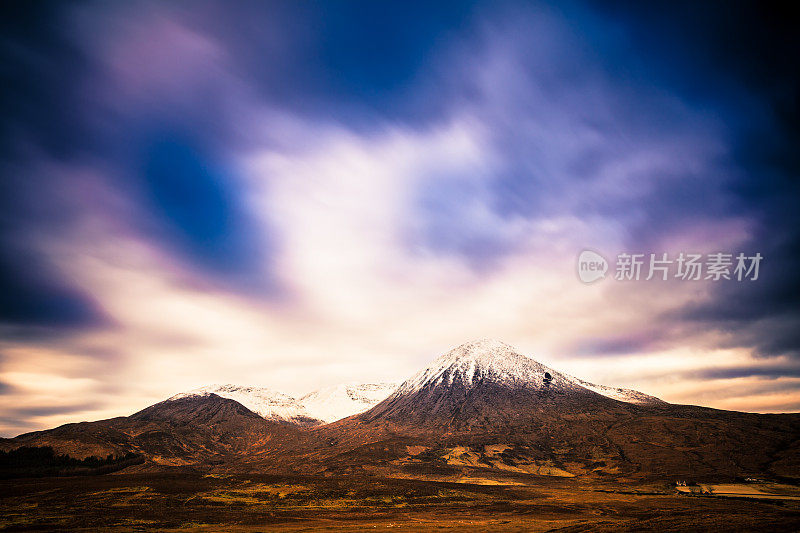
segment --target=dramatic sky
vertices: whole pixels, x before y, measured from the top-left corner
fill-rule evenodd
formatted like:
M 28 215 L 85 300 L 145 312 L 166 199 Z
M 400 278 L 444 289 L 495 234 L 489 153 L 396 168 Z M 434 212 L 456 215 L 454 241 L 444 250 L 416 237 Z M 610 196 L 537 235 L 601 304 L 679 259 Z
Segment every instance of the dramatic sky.
M 402 380 L 441 353 L 467 340 L 491 336 L 546 364 L 595 382 L 632 387 L 671 401 L 758 412 L 800 411 L 800 224 L 797 18 L 766 3 L 630 2 L 368 2 L 3 2 L 0 17 L 0 435 L 131 413 L 177 392 L 213 383 L 257 385 L 297 394 L 345 381 Z M 609 258 L 626 253 L 760 253 L 764 258 L 756 281 L 618 281 L 608 278 L 586 285 L 576 275 L 576 257 L 585 248 Z

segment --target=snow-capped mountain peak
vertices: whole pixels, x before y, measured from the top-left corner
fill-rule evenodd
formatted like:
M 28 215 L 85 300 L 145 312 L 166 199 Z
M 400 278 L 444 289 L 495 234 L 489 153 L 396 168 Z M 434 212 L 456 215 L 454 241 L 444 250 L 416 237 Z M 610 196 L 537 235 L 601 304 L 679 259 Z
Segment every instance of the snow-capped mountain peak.
M 398 388 L 395 395 L 415 392 L 429 387 L 458 385 L 468 389 L 486 380 L 509 388 L 540 389 L 546 388 L 553 391 L 590 391 L 622 402 L 639 404 L 664 403 L 661 399 L 633 390 L 597 385 L 557 371 L 519 353 L 511 345 L 492 339 L 482 339 L 463 344 L 435 359 L 430 365 L 413 376 Z
M 546 386 L 553 389 L 561 389 L 578 388 L 579 386 L 562 374 L 530 358 L 518 353 L 510 345 L 488 338 L 463 344 L 434 360 L 431 365 L 419 372 L 401 385 L 397 392 L 404 393 L 419 390 L 430 386 L 459 384 L 469 389 L 476 384 L 485 380 L 508 386 L 530 388 Z

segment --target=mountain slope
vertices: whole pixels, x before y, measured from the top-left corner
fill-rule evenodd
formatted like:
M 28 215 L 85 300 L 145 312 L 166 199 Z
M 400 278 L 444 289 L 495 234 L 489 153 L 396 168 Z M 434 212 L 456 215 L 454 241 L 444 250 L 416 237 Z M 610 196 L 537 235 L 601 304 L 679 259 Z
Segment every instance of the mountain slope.
M 617 388 L 603 385 L 599 385 L 584 381 L 577 378 L 571 378 L 579 385 L 592 391 L 612 399 L 624 402 L 642 405 L 663 404 L 667 403 L 658 398 L 635 390 L 622 388 Z

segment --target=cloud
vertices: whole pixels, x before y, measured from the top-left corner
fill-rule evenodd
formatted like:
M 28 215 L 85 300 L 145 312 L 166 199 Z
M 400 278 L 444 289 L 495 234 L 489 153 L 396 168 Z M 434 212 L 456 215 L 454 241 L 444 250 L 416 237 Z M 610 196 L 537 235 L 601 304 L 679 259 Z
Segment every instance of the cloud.
M 593 5 L 442 5 L 419 11 L 404 4 L 309 8 L 292 4 L 243 4 L 236 11 L 211 2 L 185 8 L 145 2 L 126 5 L 83 4 L 14 15 L 20 29 L 3 33 L 2 52 L 17 82 L 4 89 L 4 102 L 16 102 L 3 117 L 0 252 L 1 381 L 6 399 L 19 408 L 6 410 L 4 434 L 81 419 L 127 414 L 176 392 L 220 381 L 267 386 L 298 395 L 338 381 L 402 380 L 439 353 L 474 337 L 498 337 L 553 366 L 594 381 L 637 387 L 671 401 L 703 402 L 722 407 L 769 411 L 798 404 L 791 359 L 798 350 L 794 265 L 798 255 L 790 147 L 775 141 L 793 130 L 777 117 L 748 121 L 763 106 L 764 86 L 751 91 L 752 78 L 727 73 L 718 99 L 688 83 L 699 71 L 692 58 L 651 43 L 635 29 L 637 21 L 652 21 L 647 10 L 614 15 Z M 579 283 L 574 272 L 575 257 L 588 246 L 612 258 L 617 252 L 761 251 L 766 260 L 758 283 Z M 733 379 L 747 385 L 738 396 L 721 392 Z M 668 59 L 694 66 L 662 72 Z M 706 74 L 695 83 L 720 85 L 718 74 Z M 745 141 L 760 134 L 764 142 L 754 147 Z

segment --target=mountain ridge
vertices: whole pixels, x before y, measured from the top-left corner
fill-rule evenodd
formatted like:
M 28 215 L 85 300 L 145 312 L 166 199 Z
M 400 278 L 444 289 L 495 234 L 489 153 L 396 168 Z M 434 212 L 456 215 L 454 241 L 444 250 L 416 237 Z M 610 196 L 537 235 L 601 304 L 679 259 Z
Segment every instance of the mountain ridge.
M 310 392 L 298 398 L 269 388 L 226 384 L 215 384 L 176 394 L 170 397 L 165 401 L 173 401 L 190 397 L 202 397 L 214 394 L 237 401 L 259 415 L 268 420 L 290 423 L 305 427 L 311 427 L 328 423 L 362 412 L 370 408 L 386 397 L 397 387 L 396 383 L 387 382 L 375 383 L 364 383 L 350 382 L 330 386 Z
M 617 479 L 657 479 L 666 476 L 695 477 L 699 479 L 770 476 L 800 479 L 800 414 L 765 415 L 670 404 L 651 397 L 623 401 L 613 398 L 626 390 L 597 386 L 560 372 L 523 355 L 504 343 L 482 340 L 463 344 L 440 356 L 400 385 L 393 393 L 369 409 L 327 424 L 307 428 L 267 419 L 237 401 L 209 392 L 176 395 L 127 417 L 64 426 L 0 441 L 0 449 L 8 450 L 23 446 L 47 446 L 74 456 L 137 453 L 148 461 L 137 469 L 182 466 L 201 469 L 249 471 L 253 469 L 323 475 L 364 471 L 403 476 L 449 476 L 460 473 L 613 477 Z M 374 397 L 343 385 L 315 397 L 319 400 L 344 393 L 350 400 L 374 401 Z

